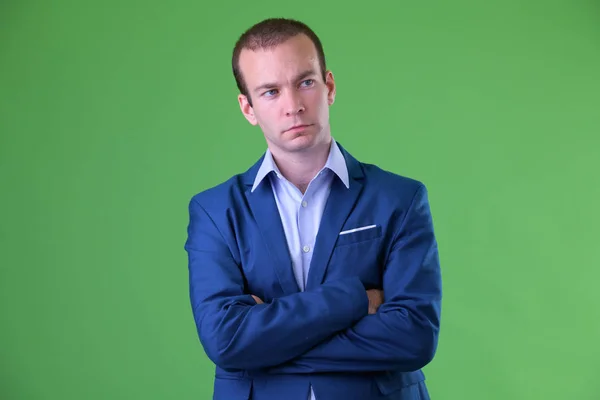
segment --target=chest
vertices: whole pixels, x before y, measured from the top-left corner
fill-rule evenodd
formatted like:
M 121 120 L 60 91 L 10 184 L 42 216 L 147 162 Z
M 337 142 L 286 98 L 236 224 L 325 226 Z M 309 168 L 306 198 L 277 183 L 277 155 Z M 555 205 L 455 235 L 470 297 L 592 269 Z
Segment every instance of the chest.
M 267 301 L 285 295 L 283 287 L 293 280 L 299 291 L 304 290 L 304 286 L 316 264 L 325 264 L 324 282 L 357 275 L 367 287 L 380 287 L 382 283 L 383 271 L 387 249 L 386 228 L 369 211 L 353 213 L 345 223 L 342 232 L 329 230 L 321 216 L 318 221 L 310 220 L 304 225 L 301 217 L 291 218 L 287 221 L 284 216 L 277 216 L 278 222 L 269 233 L 254 227 L 245 235 L 247 239 L 240 253 L 241 268 L 249 291 Z M 331 250 L 324 253 L 319 250 L 320 244 L 324 243 L 326 236 L 335 243 Z

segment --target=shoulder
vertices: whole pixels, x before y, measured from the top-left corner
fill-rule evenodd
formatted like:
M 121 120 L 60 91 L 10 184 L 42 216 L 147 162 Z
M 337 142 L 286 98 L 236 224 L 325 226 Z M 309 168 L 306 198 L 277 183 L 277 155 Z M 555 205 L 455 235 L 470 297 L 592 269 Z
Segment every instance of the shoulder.
M 364 174 L 365 190 L 372 191 L 385 198 L 390 199 L 402 200 L 402 202 L 411 202 L 417 196 L 426 196 L 427 190 L 425 183 L 413 177 L 406 176 L 401 174 L 386 170 L 374 164 L 365 163 L 361 162 L 360 164 Z
M 370 197 L 376 196 L 376 202 L 398 206 L 404 205 L 411 202 L 417 195 L 426 196 L 426 188 L 423 182 L 415 178 L 387 170 L 373 163 L 369 163 L 358 159 L 345 149 L 342 145 L 338 143 L 343 154 L 344 154 L 350 177 L 356 179 L 360 180 L 363 186 L 363 193 L 365 193 Z
M 190 203 L 194 203 L 205 209 L 224 208 L 236 199 L 242 194 L 245 187 L 243 180 L 243 174 L 237 174 L 224 181 L 195 193 L 191 198 Z

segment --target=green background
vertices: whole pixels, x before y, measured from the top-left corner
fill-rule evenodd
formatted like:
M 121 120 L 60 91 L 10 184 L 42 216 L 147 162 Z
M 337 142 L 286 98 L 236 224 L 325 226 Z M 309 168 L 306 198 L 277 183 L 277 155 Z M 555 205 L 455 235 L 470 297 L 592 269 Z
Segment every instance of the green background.
M 290 16 L 307 22 L 320 35 L 339 88 L 332 111 L 332 133 L 356 158 L 423 181 L 428 187 L 439 242 L 444 281 L 443 321 L 438 355 L 426 369 L 432 400 L 600 399 L 600 348 L 599 239 L 600 8 L 595 1 L 460 1 L 356 3 L 285 2 L 113 1 L 0 1 L 0 399 L 210 399 L 214 372 L 197 339 L 188 298 L 186 253 L 187 204 L 192 195 L 248 168 L 266 148 L 261 132 L 248 124 L 239 111 L 230 64 L 232 46 L 242 31 L 265 16 Z

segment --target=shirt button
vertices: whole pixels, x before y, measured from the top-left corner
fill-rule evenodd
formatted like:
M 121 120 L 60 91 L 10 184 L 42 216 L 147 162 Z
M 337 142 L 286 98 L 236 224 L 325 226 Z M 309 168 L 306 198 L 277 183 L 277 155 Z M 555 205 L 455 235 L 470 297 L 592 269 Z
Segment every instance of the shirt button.
M 307 201 L 303 201 L 302 203 L 302 207 L 307 207 Z
M 304 252 L 306 253 L 310 251 L 310 247 L 308 246 L 304 246 L 303 249 Z

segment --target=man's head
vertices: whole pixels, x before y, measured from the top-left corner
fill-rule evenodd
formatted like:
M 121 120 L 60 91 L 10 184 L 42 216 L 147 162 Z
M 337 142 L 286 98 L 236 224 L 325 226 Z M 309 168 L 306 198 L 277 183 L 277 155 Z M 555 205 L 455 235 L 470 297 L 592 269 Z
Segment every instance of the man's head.
M 320 40 L 309 27 L 298 21 L 280 18 L 275 18 L 262 21 L 250 28 L 239 38 L 234 49 L 232 60 L 233 73 L 240 92 L 238 99 L 242 113 L 251 124 L 260 126 L 272 151 L 276 153 L 285 153 L 306 150 L 329 141 L 330 134 L 329 117 L 329 107 L 335 100 L 335 85 L 332 73 L 326 69 L 325 57 Z M 289 129 L 301 125 L 297 128 Z

